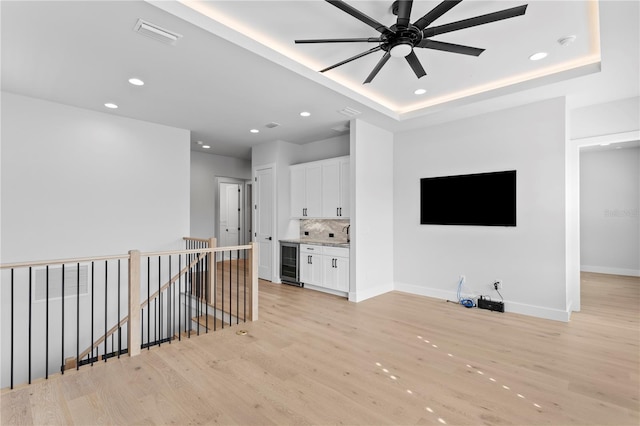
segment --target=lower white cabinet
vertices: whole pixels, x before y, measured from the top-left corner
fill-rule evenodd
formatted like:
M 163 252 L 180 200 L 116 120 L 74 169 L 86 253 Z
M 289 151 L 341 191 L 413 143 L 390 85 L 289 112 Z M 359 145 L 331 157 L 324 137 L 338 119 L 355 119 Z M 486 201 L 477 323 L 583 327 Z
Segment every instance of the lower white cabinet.
M 331 290 L 345 292 L 349 291 L 349 248 L 304 244 L 300 245 L 300 258 L 301 262 L 300 271 L 300 279 L 303 283 Z
M 300 245 L 300 281 L 307 284 L 322 286 L 323 258 L 321 254 L 322 246 Z

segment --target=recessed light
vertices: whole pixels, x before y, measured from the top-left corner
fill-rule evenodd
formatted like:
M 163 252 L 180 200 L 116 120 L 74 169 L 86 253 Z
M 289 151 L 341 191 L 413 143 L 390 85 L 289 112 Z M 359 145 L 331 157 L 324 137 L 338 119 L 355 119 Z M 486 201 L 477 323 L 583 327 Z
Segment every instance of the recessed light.
M 417 95 L 421 95 L 426 93 L 426 89 L 420 88 L 422 89 L 418 89 L 414 91 L 414 94 Z
M 257 129 L 251 129 L 250 132 L 255 134 L 260 132 L 259 131 L 258 129 Z
M 131 78 L 128 80 L 130 84 L 137 86 L 143 86 L 144 84 L 145 83 L 141 80 L 137 78 Z
M 118 107 L 119 106 L 113 103 L 105 103 L 104 106 L 111 109 L 117 109 Z
M 529 57 L 530 60 L 535 61 L 543 59 L 549 55 L 545 52 L 539 52 L 534 54 Z
M 204 149 L 208 149 L 211 147 L 208 145 L 202 145 L 202 148 Z
M 300 112 L 300 116 L 304 117 L 308 117 L 312 114 L 310 112 L 304 111 L 302 112 Z

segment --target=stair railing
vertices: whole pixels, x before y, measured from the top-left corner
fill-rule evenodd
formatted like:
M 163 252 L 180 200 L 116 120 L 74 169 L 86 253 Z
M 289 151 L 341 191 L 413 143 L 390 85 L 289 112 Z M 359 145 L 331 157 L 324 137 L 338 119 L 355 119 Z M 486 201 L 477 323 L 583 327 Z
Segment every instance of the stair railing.
M 0 287 L 2 308 L 1 327 L 1 341 L 2 359 L 0 387 L 13 389 L 15 384 L 31 383 L 34 378 L 47 378 L 59 368 L 61 375 L 66 370 L 124 355 L 137 356 L 142 349 L 190 336 L 235 323 L 258 320 L 257 244 L 253 243 L 234 247 L 216 247 L 215 239 L 184 238 L 189 248 L 184 250 L 144 253 L 134 250 L 125 255 L 105 256 L 6 264 L 0 265 L 2 279 Z

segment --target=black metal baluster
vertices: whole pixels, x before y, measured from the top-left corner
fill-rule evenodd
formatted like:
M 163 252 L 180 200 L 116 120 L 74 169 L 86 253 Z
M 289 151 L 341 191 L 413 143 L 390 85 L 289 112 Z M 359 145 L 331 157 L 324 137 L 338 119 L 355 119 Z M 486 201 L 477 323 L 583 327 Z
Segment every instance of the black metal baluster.
M 214 270 L 213 273 L 213 277 L 214 281 L 212 290 L 213 294 L 213 303 L 214 311 L 213 315 L 214 321 L 214 331 L 216 331 L 217 325 L 217 253 L 212 251 L 213 261 L 213 266 Z
M 167 289 L 167 309 L 168 313 L 167 318 L 167 328 L 169 340 L 170 345 L 173 338 L 173 329 L 171 321 L 172 307 L 172 301 L 171 292 L 173 288 L 173 285 L 171 271 L 172 257 L 173 256 L 169 255 L 169 285 Z
M 232 283 L 233 273 L 232 252 L 233 251 L 229 250 L 229 326 L 232 326 Z
M 32 269 L 33 268 L 29 267 L 29 297 L 28 301 L 29 307 L 28 312 L 29 310 L 28 329 L 28 384 L 31 384 L 31 367 L 32 345 Z
M 205 300 L 205 310 L 206 334 L 209 330 L 208 317 L 208 311 L 209 283 L 210 280 L 209 275 L 210 275 L 209 266 L 210 253 L 207 253 L 205 257 L 205 271 L 206 269 L 204 294 Z
M 247 309 L 246 302 L 246 281 L 247 261 L 248 257 L 247 255 L 247 251 L 245 248 L 245 253 L 244 264 L 243 273 L 244 277 L 243 282 L 243 322 L 246 322 L 246 307 Z
M 120 290 L 121 278 L 120 259 L 118 259 L 117 269 L 118 273 L 117 286 L 118 286 L 117 291 L 118 298 L 117 309 L 117 313 L 118 339 L 118 358 L 120 358 L 121 350 L 121 330 L 120 321 L 121 309 L 120 311 L 121 305 L 121 297 Z
M 79 304 L 80 286 L 80 263 L 77 263 L 77 315 L 76 328 L 77 332 L 76 339 L 76 370 L 79 370 L 80 361 L 79 356 L 79 331 L 80 325 L 79 314 L 80 302 Z
M 222 319 L 221 323 L 222 325 L 222 329 L 224 329 L 224 276 L 224 251 L 221 252 L 222 257 L 221 262 L 221 311 Z
M 181 341 L 181 329 L 180 322 L 182 318 L 181 307 L 181 302 L 182 276 L 180 273 L 179 277 L 178 286 L 178 297 L 181 298 L 177 301 L 178 305 L 178 340 Z M 181 272 L 181 263 L 182 255 L 179 255 L 179 272 Z M 185 324 L 185 329 L 186 327 L 186 322 Z
M 90 360 L 91 366 L 93 366 L 94 356 L 94 263 L 92 260 L 91 265 L 91 340 L 90 342 L 91 352 L 89 360 Z
M 188 272 L 189 270 L 189 275 L 187 276 L 188 286 L 188 291 L 184 293 L 188 296 L 188 313 L 185 306 L 185 327 L 188 323 L 187 337 L 190 338 L 192 326 L 191 318 L 192 306 L 192 296 L 193 276 L 193 272 L 194 268 L 191 265 L 192 254 L 189 254 L 189 258 L 188 263 L 189 267 Z
M 108 295 L 107 291 L 108 273 L 108 262 L 109 261 L 105 260 L 105 311 L 104 334 L 104 361 L 107 362 L 107 321 L 108 323 L 107 309 L 108 305 L 107 300 Z M 112 348 L 113 350 L 113 345 Z
M 236 267 L 236 324 L 239 324 L 239 271 L 240 255 L 240 251 L 238 248 L 237 252 Z
M 48 358 L 49 326 L 49 264 L 46 267 L 46 289 L 45 318 L 45 375 L 45 379 L 48 379 Z
M 65 314 L 65 308 L 64 304 L 65 300 L 65 266 L 66 265 L 62 264 L 62 272 L 61 270 L 62 278 L 61 293 L 62 297 L 61 302 L 61 308 L 62 312 L 61 317 L 61 357 L 62 361 L 61 366 L 61 374 L 64 375 L 65 368 L 64 349 L 64 327 L 65 329 L 64 321 L 65 317 L 64 312 Z
M 157 304 L 158 308 L 157 312 L 158 316 L 158 323 L 157 327 L 159 332 L 158 346 L 162 345 L 161 344 L 162 338 L 162 310 L 161 287 L 161 256 L 158 256 L 158 295 L 156 299 L 158 302 Z
M 14 349 L 13 351 L 14 345 L 14 270 L 15 269 L 11 268 L 11 290 L 10 295 L 11 303 L 11 318 L 10 347 L 10 389 L 13 389 L 14 369 Z
M 197 335 L 200 336 L 200 317 L 201 311 L 200 313 L 201 301 L 201 266 L 200 253 L 197 254 L 196 273 L 196 319 Z
M 147 349 L 150 350 L 150 343 L 151 345 L 150 336 L 150 257 L 148 257 L 147 280 L 147 319 Z

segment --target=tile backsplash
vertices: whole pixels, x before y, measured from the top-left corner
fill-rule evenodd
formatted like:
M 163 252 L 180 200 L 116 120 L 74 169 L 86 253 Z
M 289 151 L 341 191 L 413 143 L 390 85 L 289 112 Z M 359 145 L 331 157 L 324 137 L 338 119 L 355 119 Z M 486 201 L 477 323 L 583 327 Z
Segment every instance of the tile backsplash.
M 344 243 L 348 242 L 348 236 L 346 227 L 350 225 L 350 221 L 342 219 L 300 219 L 300 240 L 303 241 L 331 242 L 338 243 Z M 330 233 L 335 236 L 330 237 Z M 308 236 L 304 234 L 308 232 Z

